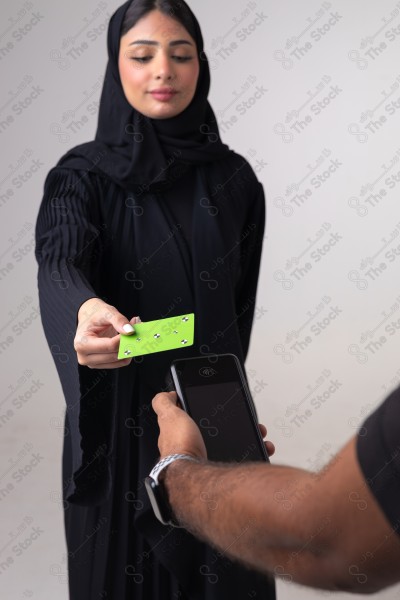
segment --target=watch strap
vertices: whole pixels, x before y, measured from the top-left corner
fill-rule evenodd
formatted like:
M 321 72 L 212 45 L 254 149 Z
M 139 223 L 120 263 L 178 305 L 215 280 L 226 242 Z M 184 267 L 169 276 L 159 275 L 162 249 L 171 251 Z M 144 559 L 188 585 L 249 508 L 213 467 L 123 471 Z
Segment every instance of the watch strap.
M 158 484 L 158 480 L 159 476 L 163 470 L 173 462 L 177 460 L 189 460 L 194 462 L 198 462 L 200 460 L 190 455 L 181 453 L 176 453 L 178 454 L 169 455 L 161 459 L 153 468 L 149 476 L 153 479 L 156 484 Z

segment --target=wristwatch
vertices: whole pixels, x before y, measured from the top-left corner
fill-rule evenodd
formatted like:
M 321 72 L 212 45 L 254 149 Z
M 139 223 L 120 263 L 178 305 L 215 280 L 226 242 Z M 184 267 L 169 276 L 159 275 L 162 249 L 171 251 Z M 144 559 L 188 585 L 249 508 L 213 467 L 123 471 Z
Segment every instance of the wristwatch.
M 199 460 L 188 454 L 175 454 L 164 457 L 156 464 L 152 470 L 149 476 L 145 478 L 145 485 L 149 499 L 155 515 L 159 521 L 165 525 L 171 525 L 175 527 L 181 527 L 174 519 L 171 508 L 168 501 L 168 496 L 161 480 L 159 482 L 159 477 L 162 471 L 173 462 L 176 460 L 189 460 L 195 462 L 199 462 Z

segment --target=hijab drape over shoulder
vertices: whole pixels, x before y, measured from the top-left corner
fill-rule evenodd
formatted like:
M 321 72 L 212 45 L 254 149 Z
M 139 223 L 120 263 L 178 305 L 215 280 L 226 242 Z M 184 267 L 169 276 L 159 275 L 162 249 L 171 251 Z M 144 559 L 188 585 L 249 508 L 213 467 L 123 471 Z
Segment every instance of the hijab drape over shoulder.
M 208 61 L 203 49 L 203 39 L 199 25 L 192 12 L 200 70 L 196 93 L 191 103 L 181 114 L 169 119 L 152 119 L 143 115 L 133 108 L 125 98 L 118 70 L 118 58 L 122 24 L 127 10 L 131 2 L 129 1 L 119 8 L 111 18 L 108 33 L 108 62 L 101 97 L 97 131 L 95 141 L 77 146 L 62 157 L 58 166 L 104 173 L 116 183 L 126 188 L 136 188 L 140 186 L 147 190 L 165 186 L 177 167 L 182 169 L 182 165 L 198 165 L 224 158 L 231 150 L 221 142 L 216 118 L 207 99 L 210 86 L 210 73 Z

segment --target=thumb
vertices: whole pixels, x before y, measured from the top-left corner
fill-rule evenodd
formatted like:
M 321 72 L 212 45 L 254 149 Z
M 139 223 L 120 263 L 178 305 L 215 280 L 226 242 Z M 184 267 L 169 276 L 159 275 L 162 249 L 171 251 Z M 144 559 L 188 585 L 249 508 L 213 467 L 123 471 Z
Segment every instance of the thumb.
M 134 332 L 134 329 L 131 322 L 113 306 L 96 297 L 93 297 L 84 302 L 79 309 L 77 317 L 78 319 L 78 327 L 82 329 L 93 326 L 104 327 L 112 325 L 118 333 L 130 334 Z
M 177 407 L 177 396 L 176 392 L 161 392 L 154 397 L 152 401 L 152 405 L 153 409 L 159 417 L 162 417 L 165 412 L 169 410 L 173 407 Z
M 104 316 L 107 321 L 112 325 L 117 332 L 123 334 L 128 335 L 134 333 L 134 328 L 127 318 L 123 315 L 116 309 L 113 307 L 109 306 L 107 311 Z

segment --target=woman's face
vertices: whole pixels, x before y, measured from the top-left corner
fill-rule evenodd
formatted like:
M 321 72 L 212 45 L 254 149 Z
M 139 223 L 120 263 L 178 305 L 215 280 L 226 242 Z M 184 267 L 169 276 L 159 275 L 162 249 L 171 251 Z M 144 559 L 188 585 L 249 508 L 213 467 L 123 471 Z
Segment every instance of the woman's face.
M 155 119 L 164 119 L 173 117 L 181 113 L 191 102 L 195 94 L 199 72 L 199 64 L 195 42 L 184 27 L 177 21 L 157 10 L 153 10 L 137 22 L 120 40 L 119 63 L 119 71 L 123 89 L 127 100 L 136 110 L 148 117 Z

